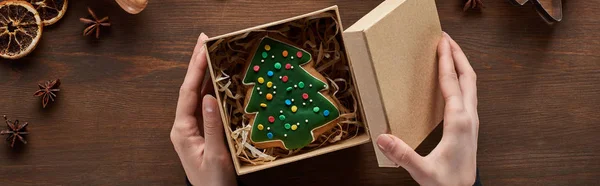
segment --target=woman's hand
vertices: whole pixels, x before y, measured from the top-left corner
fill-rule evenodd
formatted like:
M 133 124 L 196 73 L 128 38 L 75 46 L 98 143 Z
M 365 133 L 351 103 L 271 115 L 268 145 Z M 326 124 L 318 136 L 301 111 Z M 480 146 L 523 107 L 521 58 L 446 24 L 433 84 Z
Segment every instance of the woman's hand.
M 203 46 L 204 41 L 208 39 L 206 35 L 202 33 L 199 38 L 190 61 L 185 79 L 181 87 L 177 107 L 175 121 L 170 136 L 173 145 L 180 159 L 189 181 L 194 185 L 199 185 L 206 186 L 210 185 L 227 186 L 237 185 L 231 158 L 224 142 L 224 133 L 223 126 L 216 100 L 213 96 L 207 94 L 208 91 L 212 90 L 212 84 L 209 82 L 204 85 L 201 84 L 207 67 L 206 50 Z M 203 124 L 204 136 L 202 138 L 199 125 Z M 200 102 L 202 107 L 198 108 Z M 201 102 L 198 101 L 202 98 Z
M 377 140 L 379 147 L 389 159 L 406 169 L 417 182 L 422 185 L 473 185 L 476 175 L 476 157 L 479 122 L 477 110 L 477 98 L 476 75 L 467 58 L 457 43 L 448 35 L 444 32 L 443 37 L 438 45 L 439 69 L 439 81 L 445 103 L 443 137 L 437 147 L 426 157 L 422 157 L 400 139 L 394 136 L 386 134 L 380 135 Z

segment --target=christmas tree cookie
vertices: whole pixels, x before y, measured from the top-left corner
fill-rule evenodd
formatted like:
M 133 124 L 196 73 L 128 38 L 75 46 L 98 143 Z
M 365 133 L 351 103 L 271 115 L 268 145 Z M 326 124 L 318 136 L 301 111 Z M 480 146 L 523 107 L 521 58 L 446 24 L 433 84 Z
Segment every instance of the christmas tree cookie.
M 254 53 L 248 61 L 248 66 L 242 83 L 253 87 L 248 89 L 244 109 L 250 118 L 251 130 L 251 140 L 258 148 L 279 147 L 286 149 L 296 149 L 306 146 L 315 140 L 319 135 L 335 126 L 340 114 L 338 108 L 327 93 L 328 87 L 326 79 L 314 69 L 311 54 L 297 47 L 269 37 L 264 37 L 256 47 Z

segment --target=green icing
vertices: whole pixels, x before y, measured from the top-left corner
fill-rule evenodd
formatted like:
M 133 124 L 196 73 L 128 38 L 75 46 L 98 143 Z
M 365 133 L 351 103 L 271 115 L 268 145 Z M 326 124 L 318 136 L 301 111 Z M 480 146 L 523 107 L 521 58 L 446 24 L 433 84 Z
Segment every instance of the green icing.
M 263 38 L 253 56 L 248 69 L 246 71 L 243 83 L 248 85 L 254 84 L 250 99 L 245 107 L 246 113 L 256 113 L 254 120 L 251 136 L 252 141 L 260 143 L 281 140 L 287 149 L 295 149 L 304 147 L 313 141 L 312 130 L 322 126 L 339 117 L 339 111 L 329 100 L 319 93 L 321 91 L 327 88 L 327 84 L 314 77 L 303 69 L 302 66 L 310 62 L 313 58 L 308 52 L 293 46 L 268 37 Z M 330 112 L 329 116 L 324 116 L 322 112 L 318 112 L 319 108 Z M 256 73 L 251 67 L 256 65 L 260 66 L 260 70 Z M 269 116 L 280 118 L 271 123 L 268 120 Z M 265 96 L 269 93 L 273 94 L 272 100 L 267 100 Z M 259 77 L 265 78 L 263 84 L 256 82 Z M 310 97 L 305 100 L 301 97 L 303 93 L 307 93 Z M 289 63 L 293 68 L 289 69 L 281 68 Z M 287 76 L 289 80 L 284 83 L 280 77 Z M 289 106 L 284 103 L 286 99 L 293 100 Z M 267 82 L 273 82 L 273 87 L 267 88 Z M 266 73 L 273 70 L 274 75 L 270 77 Z M 292 106 L 297 106 L 297 112 L 292 112 Z M 267 104 L 266 109 L 260 106 L 261 102 Z M 264 126 L 263 130 L 258 129 L 258 123 Z M 288 52 L 287 57 L 283 57 L 283 50 Z M 271 46 L 269 51 L 265 50 L 265 45 Z M 296 56 L 299 51 L 302 53 L 302 57 Z M 272 139 L 269 139 L 268 133 L 273 134 Z M 317 107 L 317 111 L 313 110 Z M 268 56 L 275 56 L 274 58 Z

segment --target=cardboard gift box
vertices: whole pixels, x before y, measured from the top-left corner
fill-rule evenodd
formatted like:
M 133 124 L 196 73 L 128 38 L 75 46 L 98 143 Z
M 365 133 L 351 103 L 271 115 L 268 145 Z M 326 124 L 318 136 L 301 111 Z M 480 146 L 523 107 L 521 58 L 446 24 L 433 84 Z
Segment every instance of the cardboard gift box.
M 443 101 L 437 79 L 437 44 L 442 35 L 441 28 L 434 0 L 387 0 L 373 10 L 347 29 L 341 33 L 339 49 L 343 59 L 347 59 L 351 85 L 357 97 L 355 105 L 358 122 L 363 123 L 364 130 L 352 138 L 346 139 L 302 153 L 255 165 L 243 163 L 234 152 L 237 152 L 236 142 L 232 137 L 234 129 L 231 128 L 231 112 L 236 109 L 224 97 L 234 97 L 231 92 L 223 92 L 223 87 L 217 84 L 217 80 L 222 80 L 224 75 L 216 68 L 223 59 L 217 60 L 213 54 L 228 52 L 214 47 L 225 39 L 242 38 L 254 32 L 278 32 L 274 29 L 286 30 L 281 25 L 292 23 L 297 20 L 330 16 L 334 19 L 340 31 L 343 30 L 337 6 L 331 7 L 299 16 L 266 24 L 211 38 L 204 44 L 209 50 L 208 60 L 210 74 L 212 78 L 226 133 L 227 140 L 237 174 L 241 175 L 363 144 L 372 141 L 380 167 L 397 167 L 397 165 L 386 158 L 376 146 L 377 135 L 387 133 L 397 136 L 415 149 L 441 121 L 443 116 Z M 231 78 L 237 74 L 228 74 L 226 78 Z

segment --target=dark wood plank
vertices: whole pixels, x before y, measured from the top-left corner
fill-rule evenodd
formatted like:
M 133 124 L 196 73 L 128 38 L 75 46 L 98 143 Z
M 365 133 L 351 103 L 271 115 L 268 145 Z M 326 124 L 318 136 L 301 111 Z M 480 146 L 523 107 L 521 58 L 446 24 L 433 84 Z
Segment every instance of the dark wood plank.
M 139 15 L 128 15 L 109 0 L 99 1 L 71 1 L 68 13 L 58 24 L 46 29 L 40 45 L 31 55 L 18 61 L 0 60 L 0 113 L 31 123 L 30 144 L 20 149 L 11 149 L 5 144 L 0 146 L 0 184 L 5 185 L 83 185 L 180 185 L 184 183 L 184 173 L 169 139 L 178 93 L 193 47 L 200 32 L 213 36 L 305 13 L 336 4 L 340 6 L 343 24 L 348 27 L 378 4 L 381 0 L 265 1 L 260 3 L 247 1 L 191 0 L 151 1 L 147 10 Z M 478 164 L 484 184 L 501 185 L 592 185 L 600 183 L 600 124 L 600 85 L 600 54 L 600 33 L 595 31 L 600 28 L 593 1 L 565 2 L 563 23 L 547 26 L 531 6 L 515 7 L 504 1 L 485 1 L 487 7 L 481 11 L 462 12 L 462 1 L 447 1 L 437 0 L 443 28 L 461 44 L 478 74 L 481 125 L 479 141 Z M 372 146 L 367 144 L 244 176 L 240 180 L 249 185 L 416 185 L 403 169 L 377 168 Z M 113 25 L 98 41 L 80 36 L 84 27 L 77 19 L 87 15 L 86 6 L 93 7 L 100 16 L 109 15 Z M 58 100 L 46 109 L 41 109 L 40 100 L 32 97 L 38 82 L 59 77 L 64 81 Z M 439 128 L 417 150 L 426 155 L 439 141 L 443 129 Z

